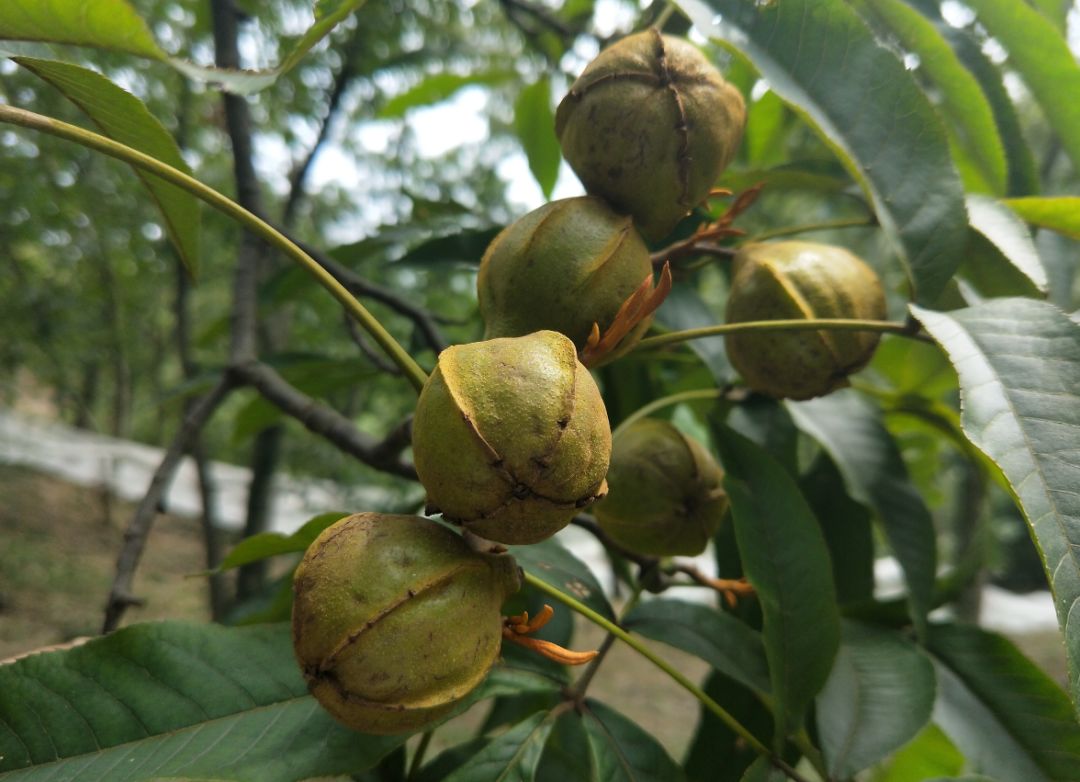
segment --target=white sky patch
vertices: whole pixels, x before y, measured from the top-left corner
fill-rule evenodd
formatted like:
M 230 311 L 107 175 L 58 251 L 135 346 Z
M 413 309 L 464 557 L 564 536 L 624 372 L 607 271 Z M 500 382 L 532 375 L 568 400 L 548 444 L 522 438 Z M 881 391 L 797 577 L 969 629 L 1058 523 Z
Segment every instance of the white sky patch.
M 354 190 L 360 187 L 361 173 L 353 157 L 343 151 L 341 147 L 335 144 L 327 144 L 316 157 L 308 174 L 309 188 L 313 193 L 329 184 L 335 184 L 349 190 Z M 382 150 L 374 150 L 377 152 L 386 151 L 385 141 Z
M 594 21 L 596 34 L 601 37 L 608 37 L 620 32 L 624 32 L 630 29 L 636 20 L 638 9 L 633 5 L 621 0 L 597 0 L 594 7 Z
M 941 6 L 941 11 L 943 19 L 951 26 L 957 28 L 965 27 L 975 20 L 976 16 L 974 12 L 970 8 L 955 0 L 946 0 Z
M 687 34 L 687 38 L 693 43 L 699 46 L 703 46 L 708 43 L 708 37 L 698 30 L 697 27 L 691 27 Z
M 1070 49 L 1076 56 L 1080 56 L 1080 0 L 1075 0 L 1072 9 L 1068 12 L 1066 21 L 1067 29 L 1066 33 L 1067 37 L 1067 41 Z
M 349 132 L 355 132 L 360 145 L 368 152 L 375 154 L 384 154 L 388 151 L 391 141 L 397 134 L 397 129 L 394 122 L 389 121 L 368 122 Z
M 994 63 L 1000 65 L 1007 59 L 1008 54 L 1004 47 L 995 39 L 990 38 L 983 44 L 982 49 L 983 53 Z
M 528 165 L 527 159 L 522 152 L 516 152 L 503 160 L 496 169 L 498 175 L 507 185 L 507 198 L 514 214 L 523 214 L 539 207 L 544 204 L 546 200 Z M 566 162 L 562 161 L 558 177 L 551 200 L 573 197 L 584 194 L 584 189 Z
M 258 171 L 260 178 L 268 184 L 277 195 L 285 195 L 288 191 L 288 176 L 292 163 L 292 159 L 289 149 L 281 137 L 271 133 L 256 133 L 253 138 L 254 150 L 254 163 Z
M 488 121 L 484 113 L 488 100 L 487 94 L 479 87 L 466 87 L 455 94 L 453 98 L 431 107 L 415 109 L 409 112 L 406 121 L 415 135 L 418 153 L 423 157 L 436 158 L 461 145 L 481 142 L 487 139 L 489 134 Z

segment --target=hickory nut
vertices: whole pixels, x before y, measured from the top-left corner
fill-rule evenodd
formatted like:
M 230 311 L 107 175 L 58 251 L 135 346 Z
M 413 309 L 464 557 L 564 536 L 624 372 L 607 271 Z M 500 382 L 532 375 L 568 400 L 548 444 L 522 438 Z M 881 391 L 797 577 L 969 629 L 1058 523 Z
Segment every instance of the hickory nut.
M 628 217 L 614 213 L 602 199 L 586 196 L 556 201 L 545 205 L 520 218 L 498 234 L 485 253 L 478 275 L 479 309 L 486 325 L 485 338 L 520 336 L 544 329 L 560 332 L 572 339 L 579 351 L 584 347 L 595 322 L 603 333 L 611 325 L 621 305 L 653 271 L 649 251 Z M 633 346 L 651 323 L 650 316 L 640 321 L 618 346 L 621 353 Z
M 565 157 L 590 193 L 604 197 L 617 209 L 632 215 L 644 237 L 659 240 L 704 199 L 737 150 L 745 123 L 745 104 L 739 91 L 732 87 L 691 43 L 651 29 L 626 37 L 605 50 L 587 66 L 556 110 L 556 130 Z
M 748 321 L 787 319 L 884 319 L 886 312 L 884 293 L 876 273 L 860 259 L 842 247 L 795 241 L 744 245 L 734 260 L 732 285 L 727 304 L 727 322 L 734 323 Z M 868 363 L 881 335 L 870 331 L 802 330 L 766 332 L 736 332 L 726 335 L 726 349 L 732 363 L 752 389 L 778 398 L 805 399 L 827 394 L 848 384 L 847 377 Z
M 497 339 L 451 347 L 441 352 L 437 366 L 420 394 L 413 423 L 414 462 L 432 509 L 484 538 L 509 545 L 541 542 L 566 525 L 577 511 L 606 492 L 605 476 L 610 458 L 611 438 L 606 410 L 595 382 L 577 358 L 574 344 L 561 333 L 542 331 L 523 337 Z
M 520 588 L 519 572 L 511 556 L 474 553 L 457 534 L 428 519 L 410 516 L 362 512 L 342 519 L 327 529 L 311 544 L 295 574 L 292 622 L 295 653 L 313 696 L 340 722 L 363 733 L 389 735 L 417 730 L 445 715 L 487 676 L 500 651 L 502 626 L 500 608 L 506 597 Z
M 614 438 L 611 464 L 608 474 L 609 494 L 595 506 L 594 513 L 602 528 L 617 544 L 635 553 L 654 556 L 693 555 L 701 553 L 718 529 L 728 506 L 728 498 L 722 487 L 723 471 L 709 453 L 697 442 L 666 421 L 642 418 L 618 432 Z

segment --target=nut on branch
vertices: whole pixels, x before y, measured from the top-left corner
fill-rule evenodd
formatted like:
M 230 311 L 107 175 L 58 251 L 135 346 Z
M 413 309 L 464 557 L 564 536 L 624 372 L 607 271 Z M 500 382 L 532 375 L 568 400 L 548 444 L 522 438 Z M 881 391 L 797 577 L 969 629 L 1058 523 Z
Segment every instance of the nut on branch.
M 882 320 L 886 315 L 884 292 L 878 276 L 867 264 L 843 247 L 799 241 L 750 244 L 741 248 L 734 261 L 732 285 L 727 304 L 728 323 L 767 320 L 802 319 L 841 319 Z M 881 335 L 872 331 L 806 330 L 737 332 L 726 335 L 726 349 L 732 363 L 752 389 L 778 398 L 805 399 L 823 395 L 848 385 L 848 376 L 868 364 Z
M 437 366 L 418 399 L 413 428 L 414 461 L 431 507 L 477 535 L 503 544 L 524 544 L 542 541 L 567 525 L 575 513 L 607 492 L 605 478 L 610 457 L 611 437 L 606 411 L 598 389 L 585 367 L 577 359 L 575 345 L 565 336 L 549 330 L 522 337 L 502 338 L 451 347 L 441 353 Z
M 338 521 L 319 536 L 308 549 L 294 577 L 293 638 L 295 653 L 313 696 L 340 722 L 360 732 L 387 735 L 415 731 L 441 718 L 484 679 L 499 655 L 503 623 L 500 610 L 505 598 L 520 588 L 520 574 L 512 556 L 475 553 L 452 531 L 421 517 L 361 512 Z
M 632 552 L 649 556 L 695 555 L 701 553 L 719 528 L 728 506 L 728 498 L 722 487 L 723 470 L 701 444 L 666 421 L 646 418 L 634 422 L 615 435 L 608 477 L 609 494 L 595 506 L 594 513 L 603 530 L 617 544 Z
M 629 217 L 615 213 L 602 199 L 586 196 L 553 201 L 518 219 L 497 235 L 484 254 L 477 281 L 480 311 L 485 324 L 485 338 L 520 336 L 544 329 L 566 334 L 581 352 L 596 324 L 602 334 L 611 326 L 622 305 L 652 273 L 651 255 Z M 637 322 L 616 349 L 623 353 L 634 345 L 652 322 L 651 314 Z
M 650 29 L 622 39 L 606 49 L 586 67 L 556 111 L 556 130 L 565 157 L 588 191 L 609 201 L 616 209 L 631 214 L 644 237 L 654 241 L 661 238 L 706 197 L 722 171 L 734 157 L 742 136 L 746 115 L 743 97 L 691 43 Z

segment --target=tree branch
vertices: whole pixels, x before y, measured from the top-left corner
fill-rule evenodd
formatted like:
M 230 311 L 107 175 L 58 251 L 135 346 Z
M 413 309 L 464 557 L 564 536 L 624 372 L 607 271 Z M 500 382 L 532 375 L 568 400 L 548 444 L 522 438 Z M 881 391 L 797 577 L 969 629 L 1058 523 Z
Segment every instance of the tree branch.
M 565 40 L 571 41 L 579 32 L 550 12 L 547 8 L 526 0 L 500 0 L 500 4 L 509 20 L 526 34 L 532 36 L 539 32 L 535 29 L 529 29 L 522 22 L 518 14 L 524 14 L 536 20 L 543 26 L 548 28 Z
M 344 287 L 356 296 L 369 298 L 380 302 L 413 321 L 431 348 L 437 353 L 445 349 L 447 343 L 436 323 L 435 318 L 429 311 L 404 299 L 393 291 L 366 280 L 327 254 L 308 244 L 290 236 L 292 241 L 320 265 Z
M 341 105 L 341 100 L 349 84 L 356 73 L 351 56 L 351 51 L 356 40 L 357 32 L 342 53 L 342 64 L 336 75 L 328 98 L 327 105 L 315 142 L 301 161 L 294 167 L 289 176 L 290 188 L 282 213 L 281 221 L 284 228 L 290 228 L 295 220 L 296 211 L 306 194 L 306 178 L 311 167 L 327 139 L 331 125 Z
M 417 478 L 414 466 L 400 455 L 409 439 L 401 436 L 400 426 L 392 432 L 385 441 L 380 441 L 357 429 L 353 422 L 333 409 L 308 396 L 295 388 L 270 366 L 257 362 L 248 362 L 231 369 L 236 377 L 257 390 L 266 399 L 288 415 L 296 419 L 310 431 L 323 437 L 346 453 L 379 470 L 414 480 Z
M 128 606 L 136 602 L 132 592 L 134 573 L 145 547 L 146 540 L 159 509 L 160 503 L 181 459 L 214 412 L 235 386 L 231 377 L 227 372 L 208 394 L 192 407 L 179 429 L 153 476 L 147 491 L 138 505 L 126 530 L 116 567 L 116 572 L 106 606 L 103 632 L 109 632 L 117 627 Z

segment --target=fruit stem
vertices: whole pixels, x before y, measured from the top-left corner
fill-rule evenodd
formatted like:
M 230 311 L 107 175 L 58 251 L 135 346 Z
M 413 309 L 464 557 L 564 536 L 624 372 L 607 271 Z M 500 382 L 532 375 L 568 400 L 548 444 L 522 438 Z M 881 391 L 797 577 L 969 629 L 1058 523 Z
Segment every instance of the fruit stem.
M 699 687 L 678 671 L 674 667 L 616 624 L 574 598 L 529 572 L 524 572 L 525 582 L 554 598 L 625 643 L 656 666 L 689 692 L 759 754 L 772 758 L 772 752 L 744 726 L 710 697 Z
M 6 122 L 68 140 L 120 160 L 154 175 L 188 192 L 234 220 L 265 240 L 308 271 L 360 324 L 398 367 L 419 393 L 427 379 L 426 373 L 371 313 L 357 300 L 328 272 L 298 246 L 261 218 L 197 179 L 153 157 L 107 137 L 65 122 L 8 105 L 0 105 L 0 122 Z
M 423 732 L 419 742 L 411 758 L 406 778 L 407 781 L 416 779 L 425 755 L 434 733 L 434 727 Z
M 780 237 L 816 231 L 858 227 L 873 227 L 877 225 L 876 218 L 871 217 L 846 218 L 828 221 L 782 227 L 756 234 L 747 241 L 757 242 Z
M 678 404 L 686 401 L 720 399 L 727 391 L 721 388 L 704 389 L 685 391 L 657 399 L 639 408 L 624 419 L 612 432 L 613 438 L 630 425 L 639 420 L 662 408 Z
M 788 319 L 784 320 L 768 320 L 721 324 L 705 327 L 672 332 L 643 339 L 634 347 L 633 351 L 664 346 L 694 339 L 739 332 L 772 331 L 824 330 L 851 331 L 871 331 L 894 334 L 924 341 L 931 341 L 924 335 L 913 333 L 909 325 L 901 322 L 872 320 L 844 319 Z

